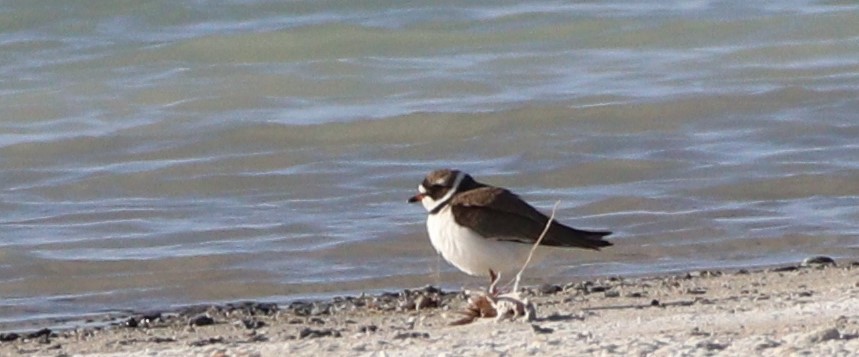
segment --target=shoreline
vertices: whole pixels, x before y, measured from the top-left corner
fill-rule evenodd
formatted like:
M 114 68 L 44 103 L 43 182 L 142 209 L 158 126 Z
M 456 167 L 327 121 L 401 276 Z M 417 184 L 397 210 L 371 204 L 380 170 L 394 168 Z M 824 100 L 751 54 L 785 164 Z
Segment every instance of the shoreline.
M 282 304 L 251 302 L 192 306 L 179 309 L 132 313 L 122 316 L 108 313 L 90 322 L 103 325 L 64 329 L 48 326 L 0 334 L 0 355 L 147 355 L 170 356 L 201 355 L 311 355 L 315 354 L 370 355 L 383 352 L 388 355 L 491 354 L 643 354 L 670 355 L 686 353 L 729 354 L 742 352 L 769 355 L 803 352 L 837 354 L 859 349 L 859 262 L 841 261 L 836 266 L 825 260 L 805 264 L 753 270 L 739 269 L 702 271 L 646 277 L 609 277 L 559 285 L 549 284 L 524 288 L 522 294 L 537 305 L 537 318 L 532 321 L 517 320 L 497 322 L 487 317 L 463 326 L 451 326 L 468 304 L 465 291 L 444 291 L 431 286 L 394 292 Z

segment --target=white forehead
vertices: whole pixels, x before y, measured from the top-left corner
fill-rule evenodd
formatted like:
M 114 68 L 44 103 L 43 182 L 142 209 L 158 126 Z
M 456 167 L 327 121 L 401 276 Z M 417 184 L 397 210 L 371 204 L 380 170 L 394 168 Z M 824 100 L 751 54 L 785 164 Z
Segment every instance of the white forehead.
M 419 184 L 418 187 L 418 191 L 423 194 L 424 193 L 426 193 L 426 188 L 424 188 L 422 184 Z

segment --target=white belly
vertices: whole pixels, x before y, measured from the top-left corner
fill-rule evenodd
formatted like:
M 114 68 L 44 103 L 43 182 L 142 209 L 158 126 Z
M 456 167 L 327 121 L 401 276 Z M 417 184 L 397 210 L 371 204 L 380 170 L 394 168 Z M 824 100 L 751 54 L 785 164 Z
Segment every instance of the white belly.
M 450 263 L 467 274 L 477 276 L 489 276 L 489 270 L 511 277 L 510 273 L 516 274 L 525 262 L 532 246 L 528 244 L 509 242 L 483 238 L 475 232 L 456 224 L 448 206 L 437 213 L 429 215 L 427 221 L 428 233 L 433 247 Z M 531 263 L 536 263 L 542 254 L 535 254 Z M 541 253 L 541 248 L 536 253 Z

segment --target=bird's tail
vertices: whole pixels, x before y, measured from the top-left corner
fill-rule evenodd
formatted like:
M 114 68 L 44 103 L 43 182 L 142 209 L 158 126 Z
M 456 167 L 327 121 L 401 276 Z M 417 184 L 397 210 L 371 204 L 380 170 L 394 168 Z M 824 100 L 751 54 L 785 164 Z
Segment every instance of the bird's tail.
M 603 238 L 613 233 L 609 231 L 593 231 L 581 230 L 566 226 L 562 224 L 553 222 L 546 237 L 545 236 L 542 244 L 550 246 L 565 247 L 573 247 L 597 250 L 604 247 L 613 246 L 611 242 L 605 240 Z

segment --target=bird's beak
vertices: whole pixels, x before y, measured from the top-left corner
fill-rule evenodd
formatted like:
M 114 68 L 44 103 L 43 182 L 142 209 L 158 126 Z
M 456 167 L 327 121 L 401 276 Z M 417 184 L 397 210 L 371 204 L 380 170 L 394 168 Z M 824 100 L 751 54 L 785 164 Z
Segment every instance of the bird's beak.
M 411 197 L 408 199 L 408 203 L 413 203 L 421 201 L 421 200 L 427 195 L 423 193 L 420 193 L 416 195 Z

